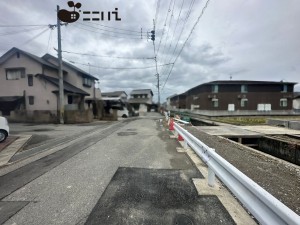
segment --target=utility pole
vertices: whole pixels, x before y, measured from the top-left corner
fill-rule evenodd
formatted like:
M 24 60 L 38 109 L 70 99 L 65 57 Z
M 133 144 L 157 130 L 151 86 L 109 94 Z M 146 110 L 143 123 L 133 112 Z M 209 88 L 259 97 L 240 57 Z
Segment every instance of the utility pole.
M 63 79 L 62 62 L 62 58 L 61 39 L 61 27 L 60 20 L 57 16 L 57 21 L 58 39 L 58 52 L 59 70 L 59 114 L 60 124 L 64 124 L 64 94 Z M 59 12 L 59 7 L 57 4 L 57 12 Z
M 153 30 L 151 32 L 151 40 L 153 41 L 154 51 L 154 57 L 156 68 L 157 83 L 158 95 L 158 106 L 160 106 L 160 77 L 158 72 L 157 59 L 155 45 L 155 21 L 153 18 Z

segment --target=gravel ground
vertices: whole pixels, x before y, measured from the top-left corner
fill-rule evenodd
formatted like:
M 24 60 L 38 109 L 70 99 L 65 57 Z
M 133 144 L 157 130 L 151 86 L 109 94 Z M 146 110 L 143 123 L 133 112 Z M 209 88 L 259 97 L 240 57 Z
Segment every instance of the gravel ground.
M 201 128 L 193 127 L 188 127 L 187 130 L 210 147 L 215 149 L 217 153 L 253 180 L 274 196 L 299 215 L 300 215 L 300 167 L 291 165 L 291 164 L 281 160 L 277 160 L 258 153 L 250 149 L 231 142 L 228 140 L 216 136 L 212 136 L 200 131 Z

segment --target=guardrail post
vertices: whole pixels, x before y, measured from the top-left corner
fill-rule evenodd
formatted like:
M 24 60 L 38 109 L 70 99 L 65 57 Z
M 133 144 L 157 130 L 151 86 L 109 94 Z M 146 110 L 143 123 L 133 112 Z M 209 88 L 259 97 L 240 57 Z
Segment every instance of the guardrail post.
M 211 168 L 209 166 L 208 168 L 208 184 L 210 187 L 214 187 L 215 183 L 215 174 Z M 210 149 L 213 151 L 215 151 L 215 149 Z
M 184 149 L 188 149 L 188 144 L 186 140 L 184 138 L 184 142 L 183 145 Z
M 174 134 L 177 139 L 178 137 L 178 132 L 175 130 L 174 129 Z

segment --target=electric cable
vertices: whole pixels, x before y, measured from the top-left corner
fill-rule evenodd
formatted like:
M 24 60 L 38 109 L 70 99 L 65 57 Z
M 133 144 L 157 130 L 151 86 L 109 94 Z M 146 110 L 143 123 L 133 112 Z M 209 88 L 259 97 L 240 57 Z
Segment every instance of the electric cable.
M 146 60 L 150 59 L 152 60 L 155 58 L 153 57 L 126 57 L 115 56 L 101 55 L 94 54 L 82 53 L 74 52 L 66 51 L 62 51 L 62 52 L 70 54 L 73 54 L 87 56 L 93 56 L 97 57 L 110 58 L 125 59 L 139 59 Z
M 48 31 L 48 28 L 46 28 L 46 29 L 36 35 L 28 40 L 21 45 L 25 45 L 29 43 L 40 36 L 47 31 Z
M 136 36 L 140 37 L 140 34 L 132 34 L 121 32 L 114 31 L 103 29 L 96 27 L 85 24 L 78 22 L 78 24 L 79 24 L 83 26 L 84 26 L 98 30 L 109 32 L 117 34 L 120 34 L 132 36 L 138 37 Z
M 184 30 L 186 27 L 187 22 L 191 14 L 195 1 L 196 0 L 192 0 L 191 2 L 186 16 L 182 27 L 179 35 L 174 49 L 173 52 L 169 58 L 169 62 L 171 62 L 173 57 L 174 55 L 175 57 L 175 53 L 177 49 L 178 45 Z M 164 74 L 169 70 L 167 69 L 169 68 L 165 67 L 162 73 L 163 74 Z
M 65 57 L 64 59 L 69 61 L 70 63 L 77 64 L 81 65 L 88 66 L 96 68 L 105 69 L 109 69 L 124 70 L 131 70 L 144 69 L 155 68 L 156 66 L 155 64 L 154 66 L 138 67 L 101 67 L 89 64 L 81 63 L 66 59 Z M 164 65 L 157 65 L 158 66 L 166 66 Z
M 35 28 L 20 30 L 16 31 L 16 30 L 13 31 L 9 31 L 4 33 L 0 33 L 0 36 L 12 35 L 20 33 L 33 31 L 38 30 L 40 30 L 44 28 L 45 27 L 35 27 Z
M 75 27 L 82 30 L 88 31 L 93 33 L 100 34 L 104 36 L 112 37 L 117 38 L 121 38 L 125 39 L 123 38 L 130 39 L 134 39 L 138 40 L 137 39 L 141 40 L 141 37 L 137 38 L 131 37 L 125 37 L 112 35 L 104 33 L 102 33 L 92 30 L 87 29 L 83 27 L 81 27 L 75 24 L 74 27 Z
M 112 29 L 114 29 L 130 32 L 135 33 L 139 33 L 140 35 L 140 31 L 131 30 L 127 29 L 125 29 L 114 27 L 104 25 L 96 23 L 95 23 L 88 21 L 87 22 L 87 23 L 92 24 L 93 24 L 104 27 Z
M 174 61 L 170 71 L 166 80 L 164 84 L 162 89 L 164 88 L 170 76 L 176 62 L 183 50 L 187 42 L 191 36 L 197 25 L 204 14 L 204 13 L 208 6 L 210 0 L 207 0 L 207 1 L 200 14 L 192 28 L 189 35 L 188 36 L 183 45 Z

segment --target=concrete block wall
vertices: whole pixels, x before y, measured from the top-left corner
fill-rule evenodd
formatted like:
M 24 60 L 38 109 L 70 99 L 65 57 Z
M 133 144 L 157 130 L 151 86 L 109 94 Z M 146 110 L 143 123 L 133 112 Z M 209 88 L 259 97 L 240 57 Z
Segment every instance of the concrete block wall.
M 267 122 L 268 125 L 276 126 L 280 126 L 285 127 L 290 129 L 299 130 L 300 130 L 300 121 L 292 121 L 288 120 L 272 119 L 268 119 Z
M 93 121 L 93 113 L 91 109 L 87 110 L 73 111 L 74 110 L 66 111 L 64 113 L 64 117 L 65 123 L 69 124 L 76 123 L 88 123 Z
M 259 150 L 269 154 L 287 161 L 293 163 L 297 165 L 300 165 L 300 144 L 295 143 L 291 143 L 281 140 L 276 139 L 272 137 L 263 137 L 258 140 L 258 146 Z
M 58 120 L 57 115 L 57 111 L 43 110 L 35 110 L 31 111 L 25 110 L 14 110 L 16 111 L 11 111 L 11 112 L 10 116 L 5 117 L 7 118 L 9 122 L 19 122 L 38 123 L 56 123 Z

